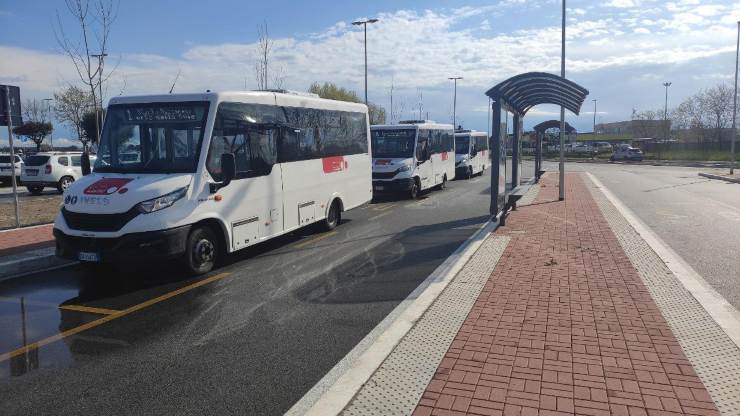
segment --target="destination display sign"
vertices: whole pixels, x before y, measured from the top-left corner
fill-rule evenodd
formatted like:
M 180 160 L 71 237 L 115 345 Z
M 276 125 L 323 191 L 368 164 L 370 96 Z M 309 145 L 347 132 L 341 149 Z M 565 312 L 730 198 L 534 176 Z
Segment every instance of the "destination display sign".
M 205 115 L 205 105 L 200 105 L 194 104 L 192 105 L 153 105 L 131 106 L 126 106 L 124 113 L 127 121 L 136 123 L 149 122 L 197 122 L 202 121 Z

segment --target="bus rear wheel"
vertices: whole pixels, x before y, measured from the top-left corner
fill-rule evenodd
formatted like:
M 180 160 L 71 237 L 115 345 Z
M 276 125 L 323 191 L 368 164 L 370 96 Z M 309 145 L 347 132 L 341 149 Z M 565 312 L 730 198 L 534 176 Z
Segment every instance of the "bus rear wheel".
M 210 227 L 204 226 L 199 226 L 192 230 L 189 235 L 186 247 L 186 264 L 188 271 L 194 275 L 199 275 L 207 273 L 212 270 L 216 263 L 218 252 L 218 241 L 215 233 Z
M 322 224 L 322 228 L 326 231 L 330 231 L 334 229 L 338 226 L 341 221 L 341 211 L 339 202 L 335 200 L 332 203 L 325 219 Z
M 409 195 L 410 199 L 417 199 L 419 195 L 419 188 L 418 181 L 414 180 L 409 191 Z

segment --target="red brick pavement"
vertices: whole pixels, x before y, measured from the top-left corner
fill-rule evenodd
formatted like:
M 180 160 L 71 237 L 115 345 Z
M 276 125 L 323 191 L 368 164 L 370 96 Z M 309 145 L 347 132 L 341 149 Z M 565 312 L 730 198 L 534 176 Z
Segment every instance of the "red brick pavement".
M 639 276 L 622 249 L 579 174 L 569 174 L 566 202 L 558 202 L 555 176 L 545 177 L 536 204 L 519 208 L 496 234 L 511 236 L 509 245 L 444 358 L 415 411 L 415 415 L 518 415 L 558 416 L 563 415 L 616 416 L 719 415 L 715 406 Z
M 42 226 L 18 229 L 0 232 L 0 257 L 19 253 L 30 250 L 46 247 L 53 246 L 54 244 L 52 233 L 53 225 L 49 224 Z

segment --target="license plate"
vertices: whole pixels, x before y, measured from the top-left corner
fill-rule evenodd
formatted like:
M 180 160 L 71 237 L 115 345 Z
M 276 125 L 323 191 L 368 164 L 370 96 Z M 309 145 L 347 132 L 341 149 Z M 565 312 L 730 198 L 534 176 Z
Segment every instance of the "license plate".
M 27 170 L 26 173 L 29 176 L 37 176 L 38 171 L 36 170 Z
M 93 262 L 98 262 L 100 261 L 100 257 L 98 253 L 90 252 L 79 252 L 78 254 L 78 258 L 80 261 Z
M 375 186 L 375 190 L 381 191 L 385 190 L 385 187 L 383 186 Z

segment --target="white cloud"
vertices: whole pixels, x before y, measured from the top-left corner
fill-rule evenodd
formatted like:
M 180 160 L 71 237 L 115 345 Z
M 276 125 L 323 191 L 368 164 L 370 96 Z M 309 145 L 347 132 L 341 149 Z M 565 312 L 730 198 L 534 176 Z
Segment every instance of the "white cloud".
M 618 8 L 628 8 L 635 7 L 636 5 L 635 1 L 629 0 L 612 0 L 606 4 L 608 6 Z

